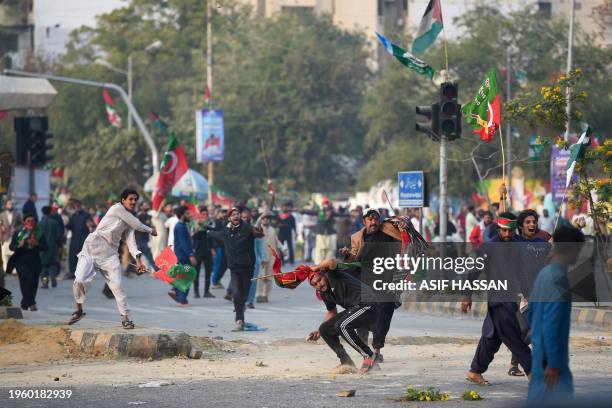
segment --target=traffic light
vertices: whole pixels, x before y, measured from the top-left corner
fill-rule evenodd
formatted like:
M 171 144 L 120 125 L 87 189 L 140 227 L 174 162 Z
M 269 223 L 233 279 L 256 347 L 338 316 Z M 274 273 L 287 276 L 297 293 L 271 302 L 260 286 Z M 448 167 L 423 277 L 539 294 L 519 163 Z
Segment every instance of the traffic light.
M 439 141 L 440 127 L 439 115 L 440 113 L 440 106 L 438 103 L 434 103 L 430 106 L 416 106 L 416 114 L 423 116 L 428 120 L 425 122 L 417 122 L 415 126 L 416 131 L 425 133 L 431 138 L 436 141 Z
M 52 158 L 47 152 L 53 147 L 47 141 L 53 137 L 53 134 L 47 133 L 48 125 L 48 117 L 20 117 L 15 119 L 17 165 L 39 167 L 46 165 Z
M 458 102 L 458 84 L 454 82 L 443 82 L 440 87 L 440 130 L 440 134 L 446 136 L 447 140 L 452 140 L 460 138 L 461 132 L 461 106 Z

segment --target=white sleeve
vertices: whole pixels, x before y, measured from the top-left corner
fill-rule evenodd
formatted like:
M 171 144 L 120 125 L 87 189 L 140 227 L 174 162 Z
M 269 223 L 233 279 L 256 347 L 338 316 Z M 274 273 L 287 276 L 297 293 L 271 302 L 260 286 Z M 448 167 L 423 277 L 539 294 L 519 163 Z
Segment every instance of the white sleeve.
M 135 240 L 135 234 L 133 229 L 129 229 L 126 238 L 126 243 L 129 251 L 132 256 L 136 259 L 137 256 L 141 254 L 141 251 L 139 251 Z
M 112 209 L 108 212 L 120 219 L 127 224 L 133 230 L 149 233 L 149 235 L 152 231 L 152 228 L 141 223 L 139 219 L 128 211 L 120 204 L 117 205 L 110 208 Z

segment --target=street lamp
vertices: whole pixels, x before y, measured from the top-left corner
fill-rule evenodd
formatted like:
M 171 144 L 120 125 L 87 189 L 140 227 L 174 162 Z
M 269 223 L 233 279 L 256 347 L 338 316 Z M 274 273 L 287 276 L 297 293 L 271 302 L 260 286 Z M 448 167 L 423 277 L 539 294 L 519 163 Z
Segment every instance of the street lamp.
M 132 57 L 133 53 L 128 54 L 128 64 L 127 71 L 114 67 L 111 63 L 106 60 L 102 58 L 99 58 L 94 61 L 96 64 L 104 66 L 109 69 L 113 71 L 121 74 L 127 76 L 128 88 L 128 96 L 131 102 L 133 91 L 132 83 L 133 75 L 133 70 Z M 156 40 L 143 49 L 147 52 L 151 52 L 157 50 L 161 48 L 163 44 L 161 40 Z M 128 112 L 128 130 L 132 130 L 132 116 L 131 112 Z

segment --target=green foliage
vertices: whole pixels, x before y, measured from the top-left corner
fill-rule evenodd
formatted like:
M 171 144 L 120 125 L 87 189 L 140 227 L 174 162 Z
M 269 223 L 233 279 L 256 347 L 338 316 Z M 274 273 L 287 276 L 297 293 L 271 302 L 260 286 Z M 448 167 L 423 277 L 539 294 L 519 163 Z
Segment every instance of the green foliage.
M 399 399 L 402 401 L 446 401 L 450 399 L 449 394 L 440 392 L 440 390 L 431 386 L 429 386 L 425 389 L 422 390 L 416 389 L 411 386 L 409 386 L 406 391 L 406 394 Z
M 213 94 L 214 108 L 225 109 L 226 160 L 216 165 L 215 184 L 239 198 L 264 193 L 268 175 L 264 166 L 262 140 L 270 166 L 270 175 L 281 192 L 293 191 L 335 190 L 337 185 L 354 185 L 355 173 L 348 165 L 358 157 L 364 131 L 358 119 L 364 88 L 369 76 L 365 38 L 336 28 L 328 17 L 278 15 L 273 18 L 254 18 L 249 8 L 224 0 L 222 7 L 216 7 L 213 19 L 215 68 Z M 143 118 L 153 109 L 175 130 L 186 151 L 190 167 L 205 173 L 205 165 L 195 163 L 195 110 L 204 108 L 203 96 L 206 83 L 206 5 L 197 0 L 131 0 L 126 6 L 99 16 L 96 29 L 84 27 L 72 33 L 67 55 L 61 61 L 64 75 L 120 83 L 127 89 L 125 77 L 93 62 L 102 56 L 116 68 L 126 69 L 128 55 L 132 54 L 134 74 L 134 101 Z M 52 110 L 52 123 L 56 135 L 56 159 L 60 163 L 83 168 L 87 156 L 72 147 L 86 135 L 98 134 L 98 128 L 108 126 L 99 89 L 62 84 Z M 76 189 L 81 192 L 87 191 L 86 180 L 78 171 L 71 171 Z M 127 115 L 123 102 L 114 96 L 125 127 Z M 145 48 L 157 39 L 164 45 L 158 50 L 146 53 Z M 162 151 L 167 141 L 156 134 L 156 142 Z M 101 163 L 88 161 L 87 166 L 109 168 Z M 99 189 L 107 191 L 109 185 L 98 185 Z M 149 155 L 148 149 L 144 146 L 141 155 Z M 130 179 L 137 180 L 139 175 L 133 174 Z
M 483 397 L 476 392 L 476 391 L 467 389 L 463 394 L 462 393 L 461 399 L 467 401 L 476 401 L 483 400 Z
M 71 154 L 79 158 L 69 164 L 69 173 L 72 179 L 71 188 L 72 195 L 88 202 L 104 202 L 111 192 L 119 192 L 128 186 L 142 191 L 144 180 L 142 168 L 149 153 L 142 139 L 136 131 L 119 130 L 106 126 L 101 126 L 92 133 L 84 136 L 82 140 L 69 147 L 67 154 Z

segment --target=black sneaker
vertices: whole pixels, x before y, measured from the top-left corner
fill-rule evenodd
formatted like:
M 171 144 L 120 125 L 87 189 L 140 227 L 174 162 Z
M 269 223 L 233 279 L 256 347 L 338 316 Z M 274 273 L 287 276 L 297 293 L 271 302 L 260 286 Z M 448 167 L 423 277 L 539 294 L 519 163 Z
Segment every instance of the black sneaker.
M 201 297 L 199 291 L 200 290 L 194 290 L 194 296 L 195 298 L 199 298 Z
M 253 303 L 248 303 L 247 305 L 246 303 L 246 307 L 249 309 L 255 309 L 255 307 Z
M 178 296 L 174 290 L 170 290 L 168 293 L 168 294 L 175 302 L 180 304 L 180 302 L 178 298 Z
M 108 299 L 114 299 L 114 295 L 111 290 L 109 286 L 106 283 L 105 285 L 102 292 Z
M 51 281 L 51 285 L 53 288 L 57 287 L 57 280 L 56 278 L 52 278 Z
M 206 293 L 205 291 L 204 298 L 215 298 L 215 297 L 211 292 L 207 291 Z

